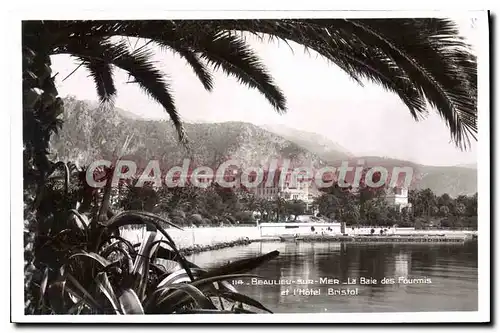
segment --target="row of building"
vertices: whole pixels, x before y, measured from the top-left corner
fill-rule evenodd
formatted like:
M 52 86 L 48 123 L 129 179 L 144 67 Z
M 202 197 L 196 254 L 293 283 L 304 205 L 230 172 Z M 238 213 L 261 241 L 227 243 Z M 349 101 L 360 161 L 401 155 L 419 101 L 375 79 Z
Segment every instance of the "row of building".
M 269 200 L 274 200 L 279 197 L 280 197 L 288 201 L 295 200 L 299 200 L 304 201 L 307 205 L 312 204 L 315 198 L 319 195 L 317 192 L 311 191 L 309 185 L 305 183 L 299 186 L 291 186 L 287 184 L 280 186 L 267 187 L 263 186 L 258 187 L 253 191 L 257 197 Z M 408 200 L 408 188 L 394 188 L 386 191 L 385 198 L 389 205 L 395 207 L 400 211 L 404 208 L 411 207 L 411 205 Z
M 277 170 L 273 173 L 265 172 L 260 180 L 259 185 L 255 187 L 249 187 L 246 189 L 257 197 L 269 200 L 274 200 L 281 198 L 288 201 L 299 200 L 305 202 L 307 206 L 311 205 L 316 197 L 322 193 L 314 186 L 314 181 L 304 181 L 300 174 L 294 174 L 294 170 L 290 169 L 282 177 L 282 170 Z M 408 200 L 408 188 L 404 187 L 397 187 L 386 190 L 385 198 L 388 204 L 401 210 L 406 207 L 412 207 Z M 224 176 L 224 181 L 233 183 L 232 188 L 240 188 L 244 187 L 241 180 L 242 174 L 236 170 L 230 170 Z M 197 177 L 199 183 L 212 182 L 214 177 L 204 177 L 201 175 Z M 258 175 L 250 174 L 247 179 L 251 183 L 256 181 Z M 273 177 L 269 182 L 268 177 Z
M 292 170 L 289 170 L 285 178 L 285 181 L 278 184 L 274 183 L 269 188 L 263 181 L 260 186 L 259 186 L 254 189 L 254 193 L 257 197 L 269 200 L 274 200 L 279 197 L 280 197 L 287 201 L 296 200 L 300 200 L 304 202 L 308 205 L 312 204 L 314 200 L 320 193 L 314 186 L 314 182 L 308 182 L 292 181 Z M 391 206 L 395 207 L 400 211 L 404 208 L 409 208 L 411 205 L 408 200 L 408 188 L 404 187 L 395 187 L 397 188 L 387 189 L 385 195 L 386 202 Z

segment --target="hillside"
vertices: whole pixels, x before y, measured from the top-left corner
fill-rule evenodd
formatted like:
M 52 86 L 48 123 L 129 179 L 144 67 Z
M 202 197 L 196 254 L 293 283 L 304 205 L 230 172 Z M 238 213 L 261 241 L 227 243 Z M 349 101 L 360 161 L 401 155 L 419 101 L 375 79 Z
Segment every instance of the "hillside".
M 422 165 L 402 160 L 372 156 L 357 157 L 330 140 L 314 133 L 305 132 L 280 126 L 267 126 L 261 127 L 242 122 L 206 123 L 184 123 L 190 143 L 190 151 L 178 143 L 176 132 L 169 121 L 150 121 L 131 116 L 130 112 L 118 109 L 103 110 L 96 103 L 81 101 L 70 98 L 65 100 L 64 125 L 58 136 L 54 136 L 52 143 L 54 158 L 75 161 L 82 165 L 88 164 L 98 158 L 110 159 L 116 149 L 122 147 L 128 136 L 132 138 L 125 157 L 135 160 L 140 167 L 152 159 L 159 160 L 163 168 L 181 164 L 185 158 L 191 158 L 193 165 L 206 165 L 214 167 L 229 159 L 237 159 L 242 167 L 251 166 L 264 166 L 273 158 L 290 159 L 294 165 L 321 167 L 325 165 L 338 166 L 341 161 L 349 161 L 351 166 L 356 166 L 359 159 L 363 159 L 366 167 L 381 166 L 391 169 L 393 167 L 413 167 L 416 181 L 412 184 L 413 188 L 429 188 L 438 195 L 447 193 L 454 197 L 463 194 L 469 195 L 477 192 L 477 170 L 470 167 L 455 166 L 443 167 Z
M 128 114 L 118 109 L 110 110 L 100 110 L 97 104 L 67 98 L 65 104 L 64 125 L 58 136 L 53 138 L 52 146 L 61 160 L 76 160 L 83 165 L 98 157 L 109 158 L 116 148 L 120 148 L 128 136 L 132 137 L 126 156 L 138 162 L 154 159 L 159 160 L 162 166 L 181 165 L 184 158 L 192 158 L 193 164 L 215 166 L 229 159 L 236 159 L 243 167 L 265 165 L 272 158 L 290 159 L 295 165 L 319 165 L 321 159 L 316 155 L 294 143 L 255 125 L 241 122 L 207 123 L 184 123 L 189 141 L 190 152 L 178 142 L 176 132 L 169 121 L 151 121 L 128 117 Z
M 366 166 L 382 166 L 389 168 L 397 166 L 402 167 L 412 167 L 414 171 L 415 180 L 412 187 L 418 189 L 423 189 L 430 188 L 437 196 L 446 193 L 453 197 L 460 195 L 471 195 L 477 192 L 477 170 L 470 167 L 446 166 L 433 166 L 423 165 L 403 160 L 389 158 L 385 158 L 373 156 L 362 156 L 352 160 L 353 165 L 359 159 L 364 160 Z
M 324 136 L 319 134 L 290 128 L 283 125 L 277 125 L 273 124 L 271 125 L 262 125 L 261 127 L 286 139 L 297 144 L 301 147 L 306 149 L 317 155 L 327 162 L 331 162 L 350 158 L 355 156 L 343 147 Z

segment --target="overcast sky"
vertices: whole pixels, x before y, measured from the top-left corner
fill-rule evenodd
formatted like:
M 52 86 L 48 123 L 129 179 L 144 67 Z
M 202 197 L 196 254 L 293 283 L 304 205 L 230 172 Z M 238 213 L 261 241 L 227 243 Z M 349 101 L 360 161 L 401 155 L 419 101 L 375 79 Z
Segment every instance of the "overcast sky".
M 353 81 L 343 72 L 323 59 L 307 53 L 300 46 L 292 45 L 292 49 L 284 43 L 264 43 L 252 38 L 247 41 L 262 59 L 277 83 L 287 97 L 288 113 L 279 116 L 259 92 L 238 84 L 236 80 L 218 72 L 215 76 L 215 88 L 211 93 L 206 92 L 191 70 L 182 59 L 168 52 L 157 52 L 155 59 L 159 68 L 168 74 L 174 92 L 177 108 L 185 121 L 221 122 L 226 121 L 243 121 L 257 124 L 283 124 L 289 127 L 320 133 L 344 147 L 355 155 L 372 155 L 392 157 L 429 165 L 451 165 L 476 163 L 476 142 L 468 152 L 459 151 L 451 141 L 448 129 L 436 112 L 431 112 L 428 118 L 416 123 L 405 106 L 395 94 L 389 93 L 382 88 L 368 82 L 362 87 Z M 80 99 L 97 100 L 94 86 L 85 69 L 80 68 L 65 81 L 61 81 L 79 65 L 66 55 L 52 57 L 52 67 L 57 76 L 57 84 L 60 96 L 73 95 Z M 116 71 L 115 76 L 118 93 L 115 105 L 145 118 L 168 119 L 161 107 L 153 102 L 134 84 L 127 83 L 127 73 Z M 476 49 L 476 31 L 470 20 L 457 21 L 464 35 Z

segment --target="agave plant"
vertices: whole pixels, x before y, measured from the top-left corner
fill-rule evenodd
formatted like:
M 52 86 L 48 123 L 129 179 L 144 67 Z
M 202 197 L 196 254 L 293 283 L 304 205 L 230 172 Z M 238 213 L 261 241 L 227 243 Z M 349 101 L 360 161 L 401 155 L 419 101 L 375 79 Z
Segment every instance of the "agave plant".
M 39 312 L 49 314 L 157 314 L 180 313 L 251 313 L 255 311 L 272 312 L 258 301 L 239 293 L 228 281 L 232 279 L 257 277 L 247 272 L 278 255 L 276 251 L 254 258 L 241 260 L 213 270 L 207 271 L 186 260 L 178 250 L 166 231 L 159 226 L 159 218 L 145 213 L 131 211 L 119 214 L 110 220 L 101 230 L 102 238 L 94 249 L 88 247 L 89 243 L 83 242 L 81 247 L 67 248 L 63 256 L 59 258 L 59 267 L 52 265 L 45 269 L 39 288 Z M 150 224 L 155 226 L 158 230 L 148 233 L 140 244 L 132 244 L 119 236 L 108 234 L 108 232 L 129 224 Z M 52 247 L 54 242 L 65 239 L 61 232 L 51 237 L 51 244 L 45 244 L 44 247 Z M 74 214 L 81 222 L 79 232 L 89 235 L 85 229 L 85 217 Z M 166 237 L 158 239 L 157 232 Z
M 272 312 L 259 302 L 238 292 L 228 281 L 237 278 L 257 277 L 248 273 L 260 265 L 276 257 L 279 253 L 275 251 L 254 258 L 239 260 L 212 270 L 205 270 L 188 261 L 178 248 L 165 227 L 182 229 L 169 221 L 151 213 L 140 211 L 127 211 L 112 215 L 101 223 L 97 217 L 99 209 L 93 209 L 89 214 L 81 213 L 77 210 L 85 192 L 78 183 L 83 171 L 68 163 L 58 162 L 48 180 L 37 213 L 37 229 L 33 231 L 35 235 L 32 263 L 33 276 L 27 284 L 29 300 L 28 313 L 39 314 L 113 314 L 184 313 L 237 313 Z M 144 235 L 136 245 L 121 236 L 120 229 L 131 226 L 146 226 Z

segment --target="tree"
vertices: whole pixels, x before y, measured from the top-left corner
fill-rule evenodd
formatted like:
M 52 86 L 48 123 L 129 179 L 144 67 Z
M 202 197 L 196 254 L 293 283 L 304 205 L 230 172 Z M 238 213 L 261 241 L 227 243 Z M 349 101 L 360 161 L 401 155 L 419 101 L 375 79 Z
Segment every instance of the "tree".
M 236 219 L 238 221 L 241 223 L 244 223 L 251 224 L 255 222 L 252 212 L 244 211 L 237 211 L 239 212 L 235 212 L 233 215 Z
M 448 206 L 441 206 L 439 209 L 439 211 L 440 215 L 444 217 L 448 216 L 449 212 L 450 214 L 450 208 L 449 210 Z
M 174 210 L 178 210 L 187 211 L 196 210 L 196 206 L 198 201 L 198 197 L 201 193 L 198 188 L 189 185 L 182 187 L 172 187 L 168 188 L 163 186 L 158 189 L 158 198 L 159 196 L 158 208 L 162 211 L 171 212 Z
M 194 225 L 198 227 L 202 226 L 204 224 L 204 220 L 203 217 L 199 214 L 192 214 L 190 217 L 190 222 Z
M 466 206 L 466 214 L 469 216 L 476 216 L 477 218 L 478 210 L 478 193 L 476 192 L 473 196 L 469 197 L 465 206 Z
M 382 224 L 385 226 L 391 226 L 396 224 L 401 225 L 405 224 L 404 217 L 404 213 L 400 212 L 398 208 L 389 206 L 386 206 L 385 221 L 386 222 Z
M 461 216 L 465 214 L 466 210 L 466 206 L 462 203 L 458 203 L 456 206 L 455 210 L 455 214 L 458 216 Z
M 290 215 L 294 215 L 294 221 L 296 221 L 298 216 L 303 215 L 305 212 L 306 208 L 306 204 L 304 201 L 298 200 L 291 200 L 293 201 L 286 202 L 286 212 Z
M 412 206 L 411 212 L 413 215 L 413 217 L 417 216 L 421 216 L 420 215 L 422 211 L 422 203 L 421 203 L 418 190 L 410 190 L 408 194 L 408 200 L 409 202 Z
M 411 218 L 409 210 L 407 207 L 402 208 L 400 218 L 400 219 L 398 223 L 399 224 L 404 227 L 409 226 L 411 225 L 411 221 L 410 223 Z
M 313 204 L 317 206 L 319 211 L 319 214 L 330 218 L 334 218 L 335 212 L 338 207 L 339 203 L 339 199 L 334 195 L 328 193 L 324 193 L 315 199 Z
M 165 109 L 177 131 L 179 141 L 185 144 L 187 140 L 170 88 L 163 74 L 151 60 L 151 44 L 172 51 L 184 58 L 208 91 L 214 87 L 210 68 L 219 69 L 246 85 L 259 91 L 279 113 L 286 110 L 286 99 L 256 54 L 249 48 L 240 32 L 295 42 L 316 53 L 338 66 L 359 83 L 367 79 L 398 95 L 416 120 L 425 115 L 430 104 L 447 123 L 453 141 L 460 147 L 468 147 L 470 137 L 474 138 L 477 131 L 477 114 L 476 105 L 477 85 L 476 58 L 458 35 L 458 31 L 451 21 L 431 18 L 427 19 L 323 19 L 251 20 L 171 21 L 22 21 L 23 117 L 23 155 L 25 202 L 32 209 L 25 209 L 25 218 L 30 218 L 29 211 L 36 209 L 43 196 L 43 190 L 48 176 L 57 165 L 48 159 L 50 137 L 62 126 L 61 115 L 64 110 L 63 100 L 59 98 L 52 74 L 50 56 L 60 54 L 69 54 L 80 61 L 80 65 L 87 69 L 96 86 L 97 93 L 103 106 L 111 106 L 117 92 L 112 75 L 117 67 L 129 73 L 132 81 Z M 359 221 L 359 207 L 351 202 L 340 209 L 342 218 L 352 222 Z M 111 187 L 106 185 L 102 195 L 98 219 L 108 218 Z M 126 41 L 128 37 L 146 40 L 145 45 L 132 50 Z M 211 210 L 220 211 L 220 199 L 213 195 L 208 206 Z M 111 177 L 112 166 L 106 176 Z M 98 227 L 93 221 L 91 227 Z
M 233 188 L 225 188 L 216 183 L 212 185 L 212 186 L 215 191 L 221 198 L 225 206 L 225 210 L 227 211 L 238 212 L 242 210 L 243 206 Z
M 385 184 L 383 184 L 378 187 L 371 187 L 366 184 L 366 175 L 369 169 L 367 168 L 362 171 L 360 183 L 357 189 L 358 199 L 359 197 L 360 211 L 360 219 L 362 220 L 371 219 L 366 217 L 367 213 L 365 210 L 366 203 L 372 200 L 376 201 L 376 199 L 381 198 L 385 195 Z M 376 183 L 380 180 L 382 174 L 378 172 L 372 175 L 372 181 Z
M 338 210 L 338 218 L 342 221 L 349 225 L 359 224 L 360 220 L 360 212 L 359 205 L 352 201 L 350 201 L 349 203 L 342 208 Z
M 103 105 L 111 105 L 117 92 L 112 75 L 117 68 L 128 72 L 134 82 L 165 109 L 178 132 L 178 139 L 185 144 L 187 139 L 169 86 L 164 75 L 151 60 L 153 45 L 180 55 L 191 67 L 205 88 L 210 91 L 214 86 L 210 69 L 220 69 L 240 82 L 259 91 L 279 113 L 286 110 L 286 99 L 258 57 L 245 42 L 244 34 L 266 35 L 272 38 L 295 42 L 313 51 L 338 66 L 359 83 L 366 78 L 397 94 L 406 105 L 414 119 L 426 114 L 428 104 L 434 107 L 448 125 L 453 140 L 461 147 L 466 146 L 477 131 L 476 120 L 476 58 L 465 43 L 458 37 L 458 31 L 452 22 L 442 19 L 388 19 L 380 20 L 366 19 L 298 20 L 289 20 L 127 21 L 23 21 L 22 31 L 23 45 L 23 120 L 25 181 L 43 183 L 52 166 L 47 157 L 48 143 L 61 124 L 60 116 L 63 111 L 63 103 L 58 94 L 51 71 L 50 55 L 68 54 L 77 59 L 94 80 L 99 98 Z M 103 211 L 99 211 L 99 219 L 104 218 L 108 205 L 110 188 L 105 187 L 103 198 Z M 146 44 L 136 49 L 129 47 L 129 38 L 144 39 Z
M 286 208 L 287 208 L 285 199 L 280 196 L 279 196 L 273 201 L 272 202 L 273 210 L 275 214 L 276 218 L 276 221 L 279 222 L 281 217 L 282 219 L 286 214 Z
M 196 204 L 196 209 L 192 210 L 199 212 L 203 216 L 212 218 L 211 217 L 219 215 L 223 215 L 226 211 L 226 207 L 220 195 L 212 188 L 210 187 L 206 189 L 200 189 L 197 197 Z
M 477 133 L 476 90 L 476 59 L 469 47 L 459 36 L 457 27 L 450 20 L 429 18 L 414 19 L 335 19 L 233 20 L 93 21 L 22 21 L 25 124 L 30 129 L 24 137 L 27 159 L 33 159 L 40 172 L 45 173 L 49 168 L 45 154 L 50 136 L 60 124 L 58 118 L 63 109 L 50 69 L 50 55 L 68 54 L 78 59 L 94 81 L 101 102 L 111 102 L 116 95 L 113 74 L 116 67 L 129 73 L 133 81 L 165 108 L 178 132 L 179 138 L 183 143 L 187 139 L 169 87 L 163 73 L 151 61 L 151 45 L 174 52 L 184 58 L 207 90 L 213 89 L 213 79 L 209 67 L 222 70 L 248 86 L 257 89 L 280 112 L 286 110 L 286 99 L 255 53 L 249 48 L 240 32 L 294 42 L 311 50 L 338 66 L 359 83 L 368 79 L 397 94 L 416 120 L 427 113 L 427 103 L 435 108 L 447 124 L 454 142 L 461 147 L 468 146 L 469 138 Z M 146 45 L 132 51 L 123 37 L 146 40 Z
M 244 210 L 247 210 L 252 212 L 254 211 L 258 211 L 260 202 L 259 199 L 254 195 L 246 192 L 242 194 L 240 201 Z
M 443 194 L 437 198 L 437 202 L 439 206 L 449 206 L 451 204 L 452 200 L 450 196 L 446 193 Z
M 148 186 L 136 187 L 131 183 L 127 188 L 126 194 L 125 194 L 123 199 L 120 201 L 120 205 L 126 210 L 141 210 L 145 211 L 152 212 L 158 202 L 158 196 L 156 192 L 152 186 Z
M 426 216 L 428 218 L 439 211 L 439 210 L 436 206 L 436 197 L 432 191 L 432 190 L 428 188 L 419 192 L 418 196 L 418 200 L 421 204 L 423 209 L 423 213 L 422 215 Z
M 265 221 L 270 221 L 273 213 L 273 202 L 270 201 L 259 197 L 258 202 L 258 210 L 261 215 L 262 220 Z
M 363 208 L 365 212 L 365 216 L 364 220 L 361 216 L 361 219 L 370 225 L 383 225 L 383 226 L 396 224 L 399 220 L 399 214 L 398 210 L 394 208 L 389 206 L 384 198 L 380 197 L 381 198 L 374 198 L 369 200 L 364 203 Z

